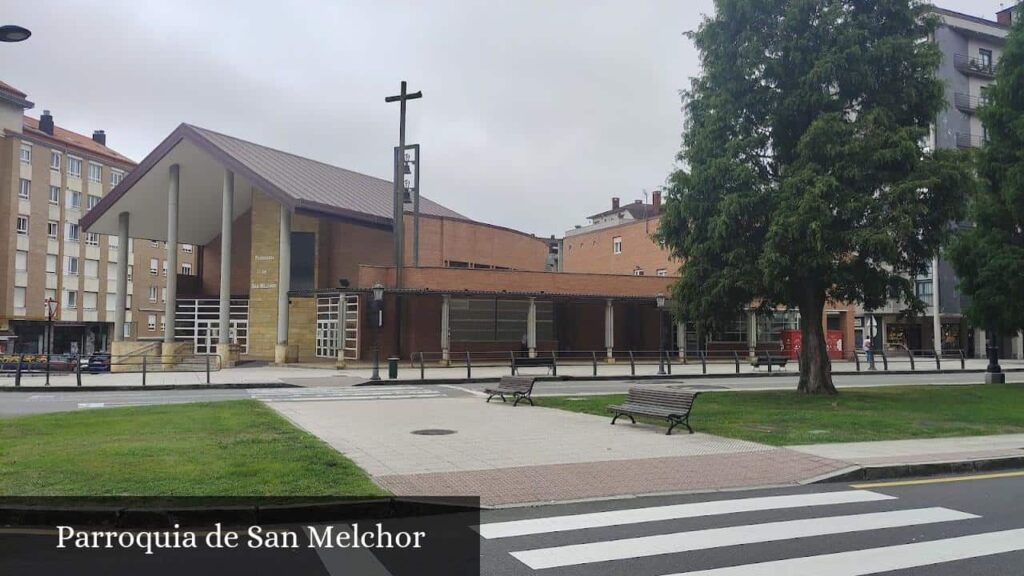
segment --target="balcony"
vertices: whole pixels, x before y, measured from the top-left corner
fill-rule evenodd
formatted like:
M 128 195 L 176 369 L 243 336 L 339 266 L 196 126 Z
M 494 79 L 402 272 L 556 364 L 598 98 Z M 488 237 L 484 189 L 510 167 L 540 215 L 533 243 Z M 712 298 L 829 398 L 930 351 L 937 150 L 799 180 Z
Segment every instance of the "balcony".
M 975 96 L 968 94 L 959 92 L 954 94 L 954 104 L 956 108 L 965 113 L 970 114 L 974 114 L 977 109 L 988 104 L 988 98 L 984 96 Z
M 980 148 L 984 146 L 985 141 L 981 135 L 974 135 L 969 133 L 957 132 L 955 136 L 956 142 L 956 146 L 959 148 Z
M 991 79 L 995 77 L 995 64 L 990 60 L 986 60 L 957 53 L 954 57 L 954 65 L 955 69 L 967 75 L 972 75 Z

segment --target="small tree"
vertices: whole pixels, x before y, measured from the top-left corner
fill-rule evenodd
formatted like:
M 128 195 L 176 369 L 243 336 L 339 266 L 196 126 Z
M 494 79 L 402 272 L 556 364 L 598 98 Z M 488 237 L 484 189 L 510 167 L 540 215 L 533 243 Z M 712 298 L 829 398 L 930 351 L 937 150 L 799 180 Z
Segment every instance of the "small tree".
M 683 262 L 673 296 L 678 307 L 688 318 L 718 322 L 734 317 L 754 301 L 767 311 L 781 305 L 800 308 L 803 345 L 798 390 L 809 393 L 835 393 L 822 323 L 826 301 L 859 302 L 870 308 L 881 307 L 890 296 L 920 310 L 911 278 L 924 271 L 946 235 L 948 223 L 960 216 L 968 172 L 955 152 L 926 150 L 929 127 L 944 104 L 944 88 L 934 75 L 942 55 L 927 39 L 935 24 L 925 5 L 914 0 L 716 0 L 716 13 L 690 35 L 702 55 L 703 73 L 684 94 L 686 121 L 680 169 L 671 176 L 668 197 L 657 237 Z
M 960 291 L 971 298 L 964 312 L 972 322 L 998 334 L 1009 334 L 1024 329 L 1024 20 L 1017 22 L 1010 32 L 1003 55 L 997 67 L 996 84 L 989 89 L 989 102 L 981 108 L 979 115 L 987 130 L 989 142 L 975 155 L 979 185 L 970 202 L 970 216 L 974 225 L 957 234 L 948 254 L 960 280 Z

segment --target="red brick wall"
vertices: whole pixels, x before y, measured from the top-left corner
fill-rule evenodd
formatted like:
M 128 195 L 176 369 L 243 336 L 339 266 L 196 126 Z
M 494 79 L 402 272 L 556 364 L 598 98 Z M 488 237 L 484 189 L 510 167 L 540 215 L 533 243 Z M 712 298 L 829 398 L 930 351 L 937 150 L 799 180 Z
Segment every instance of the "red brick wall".
M 236 217 L 232 225 L 232 252 L 231 295 L 248 295 L 250 286 L 251 226 L 251 212 L 249 211 Z M 211 242 L 202 247 L 203 253 L 201 275 L 203 295 L 219 295 L 220 270 L 221 260 L 221 237 L 219 233 Z
M 549 247 L 544 240 L 518 231 L 476 222 L 420 216 L 420 266 L 444 267 L 446 261 L 469 262 L 483 267 L 496 266 L 521 270 L 544 271 Z M 405 259 L 407 266 L 413 263 L 413 216 L 405 215 Z
M 668 275 L 677 276 L 679 263 L 671 261 L 667 250 L 662 249 L 651 239 L 651 235 L 657 230 L 658 221 L 655 217 L 645 221 L 638 221 L 568 236 L 564 239 L 561 257 L 564 272 L 632 275 L 637 268 L 643 270 L 646 276 L 655 276 L 658 269 L 665 269 Z M 622 237 L 622 253 L 615 254 L 613 248 L 614 237 Z

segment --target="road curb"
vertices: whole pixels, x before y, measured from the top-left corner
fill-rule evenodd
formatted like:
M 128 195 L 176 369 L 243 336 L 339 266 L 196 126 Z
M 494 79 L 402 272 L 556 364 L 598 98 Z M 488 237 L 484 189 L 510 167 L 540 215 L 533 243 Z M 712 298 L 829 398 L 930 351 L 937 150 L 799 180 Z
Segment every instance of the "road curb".
M 1024 456 L 1008 456 L 1008 457 L 942 462 L 936 462 L 875 466 L 861 466 L 840 470 L 833 474 L 808 480 L 805 484 L 843 483 L 859 481 L 869 481 L 947 475 L 1015 469 L 1024 469 Z
M 33 393 L 52 392 L 97 392 L 132 391 L 198 390 L 239 389 L 280 388 L 304 388 L 296 385 L 280 382 L 272 383 L 233 383 L 211 384 L 184 384 L 176 385 L 172 384 L 137 386 L 126 385 L 112 386 L 42 386 L 0 387 L 0 392 L 29 392 Z
M 648 381 L 692 379 L 769 378 L 799 376 L 799 371 L 783 372 L 724 373 L 714 374 L 633 375 L 578 376 L 571 375 L 559 376 L 536 376 L 536 382 L 601 381 Z M 494 383 L 500 380 L 500 376 L 476 378 L 402 378 L 390 380 L 369 381 L 353 384 L 355 386 L 422 385 L 466 384 L 481 383 Z M 901 370 L 866 372 L 833 372 L 834 376 L 924 375 L 935 374 L 985 374 L 985 369 L 970 369 L 968 370 Z M 1013 373 L 1024 372 L 1024 368 L 1003 369 L 1003 373 Z M 408 370 L 419 371 L 413 368 Z

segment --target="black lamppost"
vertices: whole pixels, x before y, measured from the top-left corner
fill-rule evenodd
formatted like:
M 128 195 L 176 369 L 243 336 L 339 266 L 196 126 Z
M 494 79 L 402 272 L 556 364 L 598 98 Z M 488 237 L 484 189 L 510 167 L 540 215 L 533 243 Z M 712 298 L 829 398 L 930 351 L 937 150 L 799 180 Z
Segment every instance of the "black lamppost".
M 45 335 L 45 340 L 44 345 L 46 357 L 46 378 L 45 385 L 50 386 L 50 362 L 53 332 L 53 318 L 57 308 L 57 301 L 52 298 L 47 298 L 44 302 L 46 307 L 47 321 L 47 329 Z
M 383 300 L 384 294 L 384 287 L 379 281 L 372 286 L 373 300 L 374 328 L 373 367 L 370 381 L 380 381 L 379 368 L 379 350 L 380 334 L 382 323 Z
M 988 342 L 986 348 L 989 363 L 986 369 L 986 383 L 1004 383 L 1006 378 L 1001 369 L 998 355 L 999 351 L 997 331 L 991 327 L 986 332 Z
M 31 31 L 23 27 L 15 25 L 4 25 L 0 27 L 0 41 L 5 42 L 20 42 L 28 39 L 31 35 Z
M 659 317 L 659 356 L 658 375 L 665 375 L 665 349 L 664 326 L 664 309 L 666 301 L 664 294 L 658 293 L 656 296 L 656 301 Z

